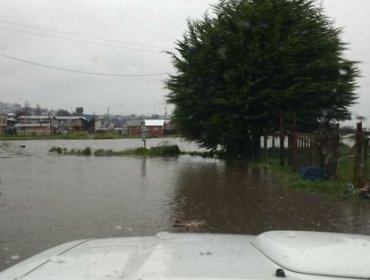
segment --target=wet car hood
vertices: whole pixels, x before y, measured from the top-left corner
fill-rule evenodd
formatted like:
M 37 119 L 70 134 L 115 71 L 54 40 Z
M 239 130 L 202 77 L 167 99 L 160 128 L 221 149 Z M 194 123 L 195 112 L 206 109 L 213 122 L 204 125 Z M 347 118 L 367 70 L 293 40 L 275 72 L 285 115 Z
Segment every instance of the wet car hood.
M 19 279 L 64 279 L 130 279 L 134 280 L 159 279 L 276 279 L 276 269 L 284 269 L 286 278 L 297 279 L 328 279 L 337 277 L 358 278 L 370 278 L 369 256 L 370 240 L 368 236 L 325 233 L 274 231 L 255 236 L 203 234 L 173 234 L 164 232 L 151 237 L 133 237 L 75 241 L 55 247 L 20 263 L 0 273 L 0 280 Z

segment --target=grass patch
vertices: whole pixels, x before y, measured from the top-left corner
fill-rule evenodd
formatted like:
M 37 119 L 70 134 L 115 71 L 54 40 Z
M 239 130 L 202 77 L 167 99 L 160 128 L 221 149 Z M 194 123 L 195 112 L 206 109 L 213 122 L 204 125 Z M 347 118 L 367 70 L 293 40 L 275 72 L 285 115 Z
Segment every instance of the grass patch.
M 86 147 L 85 149 L 74 149 L 68 150 L 67 148 L 57 147 L 53 147 L 48 151 L 52 153 L 56 153 L 59 155 L 71 155 L 86 156 L 90 156 L 92 155 L 92 151 L 90 147 Z
M 310 192 L 327 195 L 336 199 L 348 199 L 358 195 L 357 191 L 352 189 L 351 184 L 351 173 L 353 165 L 353 160 L 343 160 L 342 162 L 338 162 L 337 176 L 329 180 L 319 180 L 311 181 L 302 179 L 299 173 L 286 166 L 280 166 L 279 161 L 277 160 L 271 160 L 267 162 L 258 162 L 251 165 L 266 169 L 271 172 L 271 174 L 275 176 L 279 183 L 285 187 Z
M 181 154 L 181 152 L 178 146 L 176 145 L 170 145 L 168 146 L 164 146 L 152 147 L 148 149 L 143 147 L 132 149 L 128 149 L 121 151 L 104 150 L 102 149 L 96 150 L 94 153 L 95 156 L 134 156 L 155 157 L 162 157 L 177 156 Z
M 180 148 L 176 145 L 170 145 L 164 146 L 152 147 L 148 149 L 143 147 L 134 149 L 128 149 L 121 151 L 106 150 L 102 149 L 98 149 L 94 151 L 89 147 L 82 149 L 71 149 L 69 150 L 65 148 L 59 147 L 52 147 L 48 152 L 56 153 L 60 155 L 76 155 L 91 156 L 91 155 L 103 157 L 112 156 L 134 156 L 157 157 L 164 157 L 177 156 L 181 154 Z

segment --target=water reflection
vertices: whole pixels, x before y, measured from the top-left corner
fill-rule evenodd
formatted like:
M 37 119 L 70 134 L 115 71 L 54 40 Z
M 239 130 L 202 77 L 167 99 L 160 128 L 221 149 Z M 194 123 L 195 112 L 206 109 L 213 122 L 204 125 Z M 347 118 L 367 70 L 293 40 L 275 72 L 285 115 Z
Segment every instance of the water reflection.
M 186 167 L 181 168 L 178 173 L 174 199 L 172 203 L 172 219 L 178 219 L 186 221 L 197 220 L 205 220 L 205 225 L 201 230 L 206 232 L 229 233 L 239 233 L 256 234 L 264 231 L 281 229 L 302 230 L 333 231 L 345 232 L 370 233 L 368 221 L 370 217 L 369 204 L 354 205 L 350 203 L 338 202 L 315 195 L 294 191 L 288 191 L 277 185 L 274 179 L 262 170 L 250 168 L 245 164 L 240 162 L 223 164 L 215 163 L 211 165 Z
M 147 159 L 146 158 L 142 158 L 141 161 L 141 177 L 144 178 L 146 177 L 146 163 Z

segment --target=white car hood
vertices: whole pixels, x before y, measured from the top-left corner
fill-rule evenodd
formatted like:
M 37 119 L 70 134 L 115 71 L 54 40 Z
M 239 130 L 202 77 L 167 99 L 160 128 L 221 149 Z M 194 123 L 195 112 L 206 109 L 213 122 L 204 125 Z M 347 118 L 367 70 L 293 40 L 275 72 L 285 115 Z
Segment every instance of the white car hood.
M 348 234 L 330 233 L 318 233 L 299 231 L 301 232 L 274 231 L 264 233 L 257 236 L 253 243 L 260 252 L 283 268 L 300 273 L 316 275 L 370 279 L 370 236 Z
M 363 249 L 359 254 L 351 255 L 352 241 L 359 245 L 365 243 L 370 247 L 369 237 L 337 234 L 297 232 L 282 232 L 270 232 L 257 236 L 198 234 L 180 234 L 160 233 L 153 237 L 135 237 L 77 241 L 59 246 L 39 254 L 0 273 L 0 280 L 19 279 L 31 280 L 58 279 L 68 280 L 89 279 L 95 280 L 108 279 L 114 280 L 118 279 L 141 280 L 166 279 L 276 279 L 275 273 L 276 269 L 283 268 L 288 279 L 328 279 L 334 276 L 360 278 L 370 278 L 369 264 L 362 270 L 357 271 L 360 265 L 356 264 L 359 257 L 370 261 L 370 254 Z M 350 251 L 350 255 L 344 250 L 336 249 L 337 245 Z M 358 245 L 355 249 L 361 249 Z

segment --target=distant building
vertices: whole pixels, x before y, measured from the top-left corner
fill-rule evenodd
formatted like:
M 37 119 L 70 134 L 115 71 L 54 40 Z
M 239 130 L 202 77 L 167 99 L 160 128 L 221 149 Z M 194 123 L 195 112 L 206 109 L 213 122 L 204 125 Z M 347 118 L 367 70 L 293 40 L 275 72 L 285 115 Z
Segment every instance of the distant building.
M 22 115 L 17 118 L 19 123 L 24 124 L 49 124 L 53 125 L 54 123 L 55 117 L 51 116 L 40 115 L 36 116 L 28 116 Z
M 114 123 L 107 118 L 109 117 L 103 116 L 96 116 L 95 121 L 95 132 L 102 132 L 113 131 L 114 129 Z
M 6 114 L 0 114 L 0 135 L 2 135 L 6 134 L 7 126 L 7 121 L 8 115 Z
M 128 135 L 135 136 L 141 136 L 143 129 L 145 129 L 148 138 L 149 137 L 163 137 L 166 126 L 167 120 L 159 119 L 147 119 L 145 120 L 131 120 L 127 122 L 127 125 Z
M 145 125 L 148 138 L 149 137 L 163 137 L 164 135 L 165 124 L 165 120 L 156 119 L 153 119 L 149 120 L 145 120 Z
M 87 121 L 86 117 L 80 116 L 55 116 L 56 127 L 57 131 L 82 131 L 86 129 Z
M 16 134 L 16 131 L 15 126 L 18 122 L 18 121 L 15 114 L 10 113 L 9 115 L 8 113 L 6 133 L 9 134 Z
M 44 123 L 37 124 L 37 123 L 31 124 L 33 123 L 21 124 L 23 123 L 19 123 L 14 126 L 15 130 L 16 128 L 16 133 L 19 135 L 50 135 L 51 133 L 51 129 L 50 124 Z
M 127 134 L 131 136 L 140 136 L 142 132 L 142 128 L 144 124 L 144 120 L 140 120 L 136 119 L 135 120 L 131 120 L 127 121 L 126 126 L 127 124 Z
M 49 135 L 53 132 L 56 127 L 55 117 L 51 116 L 20 116 L 16 119 L 18 119 L 18 123 L 14 125 L 15 130 L 16 128 L 16 133 L 20 135 Z

